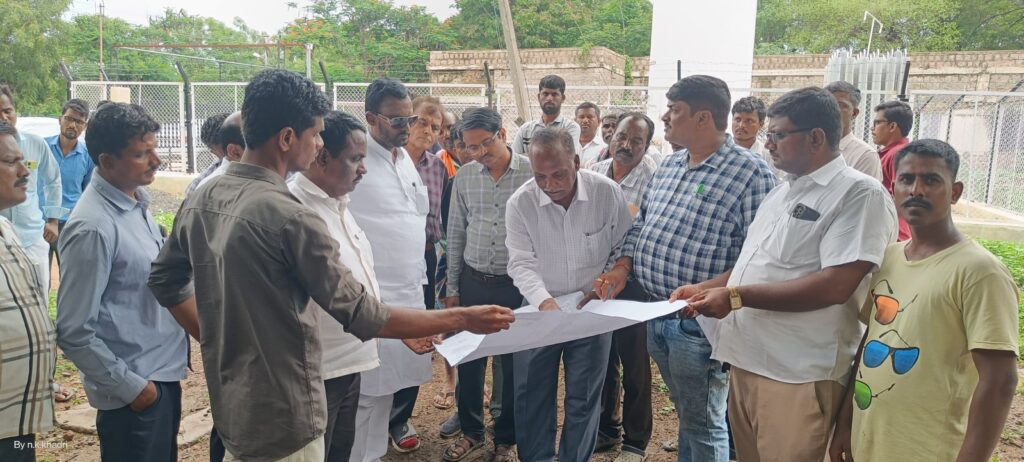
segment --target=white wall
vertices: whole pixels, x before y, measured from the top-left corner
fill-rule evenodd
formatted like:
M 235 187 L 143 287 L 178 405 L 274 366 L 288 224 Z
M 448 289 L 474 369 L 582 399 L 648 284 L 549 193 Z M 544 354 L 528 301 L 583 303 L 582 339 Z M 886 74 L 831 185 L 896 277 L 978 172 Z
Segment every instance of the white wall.
M 757 0 L 653 0 L 653 19 L 649 86 L 650 90 L 649 114 L 657 123 L 656 137 L 662 138 L 663 129 L 660 119 L 666 108 L 665 92 L 677 79 L 677 60 L 682 60 L 682 77 L 701 73 L 723 79 L 731 89 L 748 89 L 751 85 Z M 732 91 L 733 101 L 746 96 L 747 92 Z

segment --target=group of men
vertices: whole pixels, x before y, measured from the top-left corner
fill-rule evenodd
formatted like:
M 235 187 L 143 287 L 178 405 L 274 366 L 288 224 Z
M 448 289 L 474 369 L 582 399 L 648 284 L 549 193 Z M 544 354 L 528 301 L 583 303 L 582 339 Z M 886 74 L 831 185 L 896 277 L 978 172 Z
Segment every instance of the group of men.
M 894 101 L 876 107 L 872 132 L 879 153 L 852 134 L 861 92 L 846 81 L 788 92 L 768 107 L 754 97 L 732 102 L 728 85 L 713 76 L 687 76 L 668 90 L 663 136 L 675 151 L 663 159 L 651 148 L 656 123 L 642 113 L 604 114 L 592 103 L 580 104 L 572 121 L 560 114 L 567 88 L 559 76 L 546 76 L 537 87 L 542 119 L 525 123 L 510 142 L 498 112 L 484 107 L 453 115 L 435 97 L 413 97 L 401 82 L 382 77 L 366 88 L 365 126 L 353 116 L 334 110 L 313 82 L 287 71 L 263 71 L 248 84 L 241 111 L 214 119 L 204 137 L 220 161 L 197 178 L 165 239 L 149 212 L 146 190 L 160 165 L 155 136 L 160 126 L 138 106 L 115 103 L 71 115 L 89 123 L 85 143 L 96 170 L 59 236 L 60 276 L 56 333 L 46 314 L 45 292 L 8 220 L 0 220 L 7 249 L 0 263 L 8 281 L 0 327 L 5 331 L 0 396 L 15 404 L 2 409 L 0 460 L 32 460 L 31 452 L 13 450 L 52 425 L 52 367 L 56 343 L 80 370 L 97 422 L 103 460 L 175 460 L 183 380 L 187 373 L 189 335 L 199 341 L 214 420 L 211 460 L 375 461 L 389 450 L 409 453 L 421 445 L 411 420 L 419 386 L 433 378 L 429 354 L 441 335 L 463 330 L 485 334 L 509 327 L 515 309 L 529 304 L 541 311 L 574 310 L 595 299 L 686 300 L 682 311 L 612 332 L 493 358 L 493 446 L 485 440 L 486 357 L 459 365 L 447 377 L 439 408 L 453 395 L 457 412 L 442 424 L 443 460 L 587 461 L 595 451 L 621 448 L 617 461 L 643 462 L 652 433 L 650 358 L 656 363 L 679 416 L 678 461 L 695 461 L 762 460 L 988 460 L 997 444 L 1016 386 L 1018 292 L 1006 267 L 954 227 L 950 211 L 962 192 L 957 151 L 939 140 L 907 140 L 914 117 L 908 105 Z M 31 178 L 14 124 L 0 123 L 0 205 L 11 209 L 24 200 Z M 559 367 L 564 368 L 564 419 L 556 450 Z M 586 296 L 577 306 L 558 306 L 557 298 L 579 291 Z M 61 138 L 58 147 L 65 156 L 75 148 Z

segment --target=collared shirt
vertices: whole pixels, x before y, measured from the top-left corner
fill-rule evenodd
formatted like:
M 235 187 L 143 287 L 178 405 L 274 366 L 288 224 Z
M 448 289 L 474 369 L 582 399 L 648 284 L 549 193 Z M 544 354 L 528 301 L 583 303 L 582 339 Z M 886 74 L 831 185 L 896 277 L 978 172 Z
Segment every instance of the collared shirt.
M 158 226 L 148 210 L 150 198 L 144 188 L 138 188 L 133 199 L 97 174 L 82 196 L 59 238 L 61 260 L 57 310 L 58 343 L 64 353 L 80 370 L 85 391 L 92 406 L 101 410 L 111 410 L 131 404 L 149 381 L 180 381 L 186 377 L 188 341 L 185 332 L 146 287 L 152 261 L 160 251 L 164 241 Z
M 522 155 L 528 155 L 528 147 L 534 132 L 539 129 L 549 127 L 559 127 L 567 129 L 570 133 L 575 141 L 575 148 L 578 155 L 581 151 L 581 147 L 579 143 L 581 128 L 575 121 L 560 115 L 549 124 L 545 125 L 542 119 L 538 120 L 529 121 L 523 124 L 519 129 L 511 146 L 514 153 Z
M 632 222 L 622 190 L 615 182 L 595 172 L 580 169 L 577 174 L 577 191 L 567 210 L 555 203 L 531 180 L 526 183 L 509 199 L 506 211 L 507 235 L 506 240 L 509 252 L 508 272 L 514 283 L 531 305 L 538 306 L 547 299 L 578 291 L 589 292 L 595 278 L 599 276 L 617 255 L 622 239 Z
M 636 216 L 639 211 L 646 190 L 657 168 L 657 164 L 651 159 L 645 155 L 643 159 L 623 178 L 619 184 L 623 192 L 632 216 Z M 614 180 L 612 168 L 613 159 L 608 159 L 592 166 L 591 169 Z
M 374 260 L 374 269 L 381 291 L 381 300 L 386 303 L 403 307 L 425 309 L 422 286 L 427 283 L 424 251 L 426 240 L 425 229 L 429 206 L 427 189 L 407 152 L 402 148 L 396 148 L 396 156 L 369 135 L 367 155 L 364 161 L 367 171 L 357 188 L 348 195 L 351 199 L 348 208 L 370 241 Z M 381 367 L 361 373 L 361 393 L 370 396 L 382 396 L 429 381 L 432 375 L 430 356 L 415 354 L 400 341 L 392 339 L 380 339 L 377 344 Z
M 529 158 L 512 153 L 508 169 L 496 182 L 485 165 L 474 161 L 465 165 L 455 177 L 452 188 L 452 199 L 449 211 L 447 246 L 448 263 L 447 278 L 447 296 L 459 295 L 459 280 L 464 264 L 480 272 L 496 275 L 507 274 L 508 250 L 505 244 L 506 236 L 506 204 L 514 192 L 533 177 Z
M 908 138 L 903 138 L 890 144 L 879 151 L 882 174 L 882 183 L 891 196 L 893 195 L 894 183 L 896 176 L 895 157 L 909 142 Z M 911 235 L 909 225 L 905 222 L 901 216 L 897 216 L 898 220 L 899 232 L 898 237 L 899 241 L 904 241 L 910 239 Z
M 8 219 L 14 227 L 23 248 L 27 248 L 37 244 L 43 240 L 43 228 L 47 219 L 58 219 L 64 217 L 67 212 L 62 206 L 62 193 L 60 172 L 57 162 L 53 157 L 47 144 L 41 137 L 23 132 L 17 132 L 18 143 L 24 157 L 24 163 L 30 173 L 28 181 L 25 201 L 13 207 L 0 211 L 0 216 Z M 42 196 L 43 202 L 39 203 Z
M 347 195 L 336 199 L 331 197 L 303 174 L 296 174 L 288 183 L 289 190 L 304 205 L 316 212 L 325 222 L 329 233 L 338 245 L 340 263 L 350 270 L 356 281 L 363 285 L 372 297 L 379 299 L 380 291 L 373 269 L 373 257 L 368 239 L 347 209 L 349 199 Z M 344 331 L 344 327 L 336 320 L 328 316 L 322 316 L 319 330 L 322 347 L 323 376 L 325 380 L 365 371 L 379 366 L 376 339 L 363 341 Z M 314 301 L 310 301 L 313 308 L 320 309 Z
M 729 134 L 726 140 L 711 156 L 695 167 L 688 166 L 690 155 L 685 149 L 670 155 L 656 171 L 647 191 L 638 215 L 623 244 L 623 256 L 633 257 L 633 276 L 651 296 L 667 299 L 673 290 L 682 285 L 702 282 L 717 276 L 732 267 L 738 256 L 748 228 L 761 202 L 774 186 L 776 179 L 766 163 L 756 155 L 736 145 Z
M 415 166 L 422 181 L 426 186 L 428 196 L 429 210 L 425 226 L 427 243 L 433 243 L 441 240 L 441 221 L 440 217 L 441 199 L 448 176 L 447 169 L 443 162 L 434 154 L 430 152 L 424 152 Z
M 0 408 L 0 439 L 45 432 L 54 427 L 54 417 L 52 387 L 55 362 L 55 332 L 53 323 L 48 315 L 47 302 L 42 296 L 42 289 L 34 271 L 34 264 L 22 250 L 13 227 L 6 219 L 0 217 L 0 242 L 4 247 L 0 252 L 0 270 L 7 282 L 0 291 L 0 389 L 3 404 Z
M 219 164 L 216 169 L 209 173 L 206 177 L 201 179 L 196 186 L 196 189 L 211 181 L 211 180 L 220 176 L 225 173 L 232 162 L 225 158 L 220 160 Z
M 765 284 L 794 280 L 833 267 L 857 261 L 874 263 L 873 273 L 881 264 L 887 245 L 895 240 L 896 212 L 890 197 L 877 181 L 847 166 L 843 158 L 838 157 L 808 175 L 797 177 L 791 175 L 765 198 L 749 230 L 738 260 L 728 281 L 729 286 Z M 759 375 L 785 383 L 806 383 L 831 379 L 845 385 L 862 331 L 858 315 L 868 293 L 868 275 L 847 302 L 808 312 L 791 313 L 747 308 L 734 311 L 719 323 L 717 342 L 713 342 L 713 358 Z
M 600 136 L 596 136 L 588 143 L 581 147 L 580 160 L 581 165 L 586 166 L 596 163 L 603 149 L 607 147 L 607 145 Z
M 60 134 L 45 139 L 60 172 L 62 196 L 62 207 L 68 211 L 73 210 L 83 192 L 91 179 L 94 165 L 84 141 L 80 139 L 76 142 L 75 147 L 65 156 L 59 144 Z M 45 194 L 41 193 L 40 204 L 45 203 Z M 66 221 L 68 217 L 64 216 L 60 221 Z
M 195 295 L 202 335 L 202 355 L 215 425 L 229 453 L 244 460 L 267 461 L 283 458 L 323 435 L 327 424 L 319 335 L 322 315 L 334 317 L 353 335 L 363 340 L 374 337 L 387 321 L 390 312 L 339 262 L 338 247 L 321 218 L 292 195 L 279 174 L 255 165 L 235 161 L 225 173 L 185 200 L 163 250 L 153 264 L 148 286 L 164 306 L 174 306 Z M 309 306 L 312 298 L 323 310 Z
M 841 139 L 838 148 L 841 155 L 849 166 L 867 175 L 877 179 L 881 182 L 883 178 L 882 175 L 880 158 L 874 148 L 869 145 L 851 132 Z
M 198 188 L 205 178 L 209 176 L 221 166 L 224 161 L 223 157 L 215 159 L 203 172 L 200 172 L 186 188 L 185 193 L 185 197 L 187 197 Z

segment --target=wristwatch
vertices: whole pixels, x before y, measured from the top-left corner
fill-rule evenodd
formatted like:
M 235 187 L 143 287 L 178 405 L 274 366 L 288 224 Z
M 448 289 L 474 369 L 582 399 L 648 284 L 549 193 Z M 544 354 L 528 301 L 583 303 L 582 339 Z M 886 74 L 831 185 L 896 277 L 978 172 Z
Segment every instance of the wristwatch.
M 742 299 L 738 291 L 738 286 L 732 286 L 728 288 L 731 307 L 732 310 L 737 310 L 743 307 Z

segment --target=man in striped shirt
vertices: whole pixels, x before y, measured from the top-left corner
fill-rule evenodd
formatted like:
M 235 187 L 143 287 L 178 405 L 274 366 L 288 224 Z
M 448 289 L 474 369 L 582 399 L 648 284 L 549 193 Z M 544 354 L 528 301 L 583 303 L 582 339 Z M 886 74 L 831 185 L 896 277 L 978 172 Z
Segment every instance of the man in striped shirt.
M 0 217 L 0 241 L 3 245 L 0 255 L 0 269 L 6 282 L 0 290 L 0 399 L 0 460 L 7 462 L 30 462 L 35 460 L 35 434 L 52 429 L 54 421 L 52 382 L 55 360 L 55 328 L 48 315 L 39 280 L 36 276 L 33 264 L 22 249 L 13 226 L 6 218 Z M 30 176 L 17 142 L 17 132 L 12 126 L 0 120 L 0 209 L 7 209 L 25 201 Z

